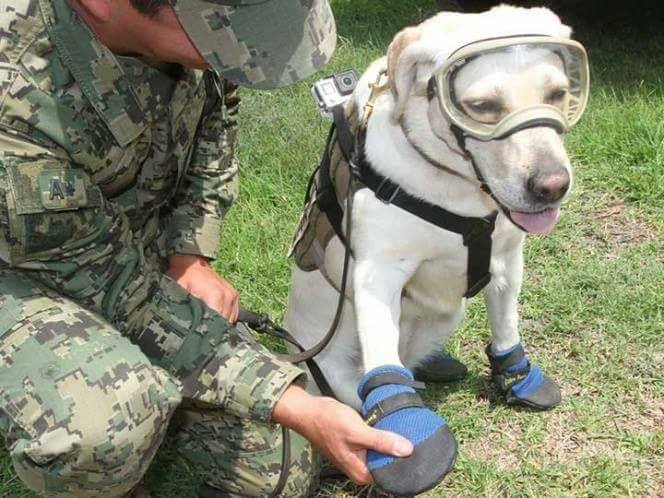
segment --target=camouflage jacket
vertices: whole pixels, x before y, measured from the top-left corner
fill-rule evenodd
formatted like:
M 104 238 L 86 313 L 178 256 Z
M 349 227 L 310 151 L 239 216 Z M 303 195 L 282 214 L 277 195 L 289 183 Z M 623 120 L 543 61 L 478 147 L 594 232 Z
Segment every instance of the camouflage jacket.
M 190 253 L 215 258 L 224 213 L 236 196 L 236 135 L 237 89 L 208 72 L 187 70 L 178 65 L 160 65 L 136 58 L 116 56 L 99 43 L 65 0 L 18 0 L 0 3 L 0 268 L 10 266 L 29 273 L 43 284 L 101 314 L 123 333 L 131 333 L 127 324 L 148 296 L 160 293 L 166 256 L 173 253 Z
M 63 0 L 16 0 L 0 13 L 0 131 L 4 136 L 0 151 L 7 157 L 34 155 L 50 160 L 71 162 L 82 170 L 119 215 L 127 215 L 135 231 L 145 228 L 156 214 L 169 215 L 162 225 L 168 229 L 165 251 L 198 254 L 212 258 L 216 255 L 222 216 L 235 194 L 236 165 L 234 156 L 236 95 L 234 91 L 219 96 L 212 73 L 184 70 L 174 65 L 159 68 L 136 58 L 115 56 L 95 39 L 86 26 Z M 51 195 L 45 210 L 84 207 L 79 197 Z M 23 260 L 42 247 L 11 247 L 10 254 L 14 262 Z M 99 202 L 91 194 L 85 202 Z M 16 205 L 18 212 L 32 207 Z M 144 233 L 146 243 L 153 233 Z

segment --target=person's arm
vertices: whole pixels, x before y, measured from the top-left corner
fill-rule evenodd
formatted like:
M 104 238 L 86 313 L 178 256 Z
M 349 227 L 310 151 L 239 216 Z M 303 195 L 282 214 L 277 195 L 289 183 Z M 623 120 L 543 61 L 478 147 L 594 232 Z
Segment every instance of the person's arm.
M 305 374 L 296 366 L 281 360 L 253 340 L 250 335 L 230 326 L 221 316 L 187 294 L 171 279 L 164 275 L 157 259 L 146 257 L 150 252 L 132 232 L 130 222 L 120 206 L 105 198 L 86 170 L 72 161 L 57 147 L 34 143 L 29 136 L 0 127 L 0 263 L 24 270 L 37 282 L 85 306 L 105 319 L 142 349 L 155 365 L 165 368 L 181 383 L 183 396 L 227 411 L 237 416 L 269 422 L 275 403 L 293 382 L 305 383 Z
M 367 425 L 355 410 L 331 398 L 310 395 L 298 385 L 291 385 L 285 391 L 275 406 L 272 415 L 273 421 L 299 432 L 326 455 L 330 460 L 352 480 L 359 484 L 370 483 L 372 479 L 366 464 L 366 450 L 372 449 L 381 453 L 402 457 L 410 456 L 414 446 L 406 439 L 394 433 L 375 429 Z
M 232 322 L 236 321 L 239 310 L 239 295 L 229 282 L 214 272 L 209 262 L 217 256 L 223 217 L 237 196 L 238 184 L 238 172 L 236 147 L 237 137 L 237 115 L 239 104 L 238 89 L 228 83 L 219 82 L 224 95 L 218 97 L 211 72 L 205 75 L 209 97 L 199 129 L 189 165 L 183 177 L 175 199 L 174 208 L 167 219 L 167 250 L 170 256 L 167 274 L 177 281 L 188 292 L 201 299 L 211 308 Z
M 183 254 L 199 256 L 212 260 L 217 256 L 223 217 L 237 196 L 238 189 L 237 140 L 237 114 L 239 106 L 239 99 L 237 87 L 221 82 L 223 96 L 217 95 L 212 74 L 208 72 L 205 76 L 208 98 L 203 111 L 204 115 L 199 125 L 189 164 L 182 178 L 173 203 L 173 209 L 167 220 L 167 251 L 170 255 Z

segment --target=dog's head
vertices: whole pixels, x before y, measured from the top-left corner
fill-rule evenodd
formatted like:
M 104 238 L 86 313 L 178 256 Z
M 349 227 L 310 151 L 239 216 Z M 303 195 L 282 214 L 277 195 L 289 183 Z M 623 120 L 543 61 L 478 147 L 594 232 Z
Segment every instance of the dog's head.
M 482 40 L 519 35 L 537 34 L 569 39 L 572 30 L 563 24 L 555 14 L 544 8 L 529 9 L 501 6 L 480 14 L 442 13 L 414 27 L 408 27 L 396 35 L 388 50 L 387 65 L 394 102 L 392 118 L 411 131 L 410 139 L 430 154 L 449 153 L 449 148 L 463 153 L 452 131 L 450 121 L 427 85 L 433 75 L 459 47 Z M 553 228 L 557 219 L 559 205 L 570 189 L 572 181 L 571 166 L 560 131 L 548 126 L 531 126 L 496 139 L 481 140 L 472 136 L 466 136 L 465 149 L 472 155 L 481 174 L 494 195 L 503 206 L 509 210 L 513 220 L 529 232 L 544 233 Z M 569 81 L 558 57 L 553 54 L 537 54 L 534 47 L 531 54 L 516 50 L 499 51 L 470 61 L 454 81 L 453 92 L 467 116 L 480 123 L 495 123 L 514 111 L 540 105 L 565 106 L 565 89 L 569 87 Z M 426 125 L 431 132 L 419 133 Z

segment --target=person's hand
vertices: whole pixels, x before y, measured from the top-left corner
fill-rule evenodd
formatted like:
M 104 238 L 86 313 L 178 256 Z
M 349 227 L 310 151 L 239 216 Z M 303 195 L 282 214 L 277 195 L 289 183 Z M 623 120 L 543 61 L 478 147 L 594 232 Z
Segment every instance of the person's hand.
M 232 285 L 213 270 L 206 258 L 200 256 L 184 254 L 174 254 L 169 259 L 169 266 L 166 273 L 182 287 L 194 296 L 202 300 L 209 307 L 223 316 L 233 324 L 237 320 L 239 312 L 239 296 L 237 291 Z
M 310 395 L 299 386 L 291 385 L 284 393 L 275 406 L 272 416 L 273 421 L 290 428 L 300 433 L 319 449 L 356 484 L 367 484 L 373 481 L 366 464 L 366 449 L 372 449 L 381 453 L 401 457 L 409 456 L 413 450 L 412 444 L 406 439 L 394 433 L 375 429 L 367 425 L 356 411 L 350 407 L 331 398 Z

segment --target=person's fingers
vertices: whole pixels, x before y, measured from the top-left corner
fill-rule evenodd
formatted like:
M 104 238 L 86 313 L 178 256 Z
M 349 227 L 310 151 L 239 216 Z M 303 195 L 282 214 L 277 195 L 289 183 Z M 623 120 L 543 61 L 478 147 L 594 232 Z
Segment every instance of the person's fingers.
M 192 293 L 195 297 L 199 297 L 208 307 L 222 316 L 226 316 L 224 309 L 225 307 L 225 298 L 224 293 L 221 289 L 208 289 L 206 293 L 200 297 L 195 295 L 192 291 Z
M 228 315 L 227 319 L 233 323 L 237 320 L 237 315 L 239 312 L 239 295 L 235 289 L 230 285 L 225 289 L 226 299 L 226 306 L 228 310 Z
M 219 276 L 219 292 L 222 297 L 222 310 L 221 314 L 230 322 L 234 324 L 239 313 L 239 295 L 233 286 L 227 281 L 223 277 Z
M 407 439 L 397 434 L 392 432 L 375 429 L 367 426 L 365 430 L 357 434 L 356 443 L 366 448 L 375 450 L 380 453 L 401 457 L 409 456 L 413 450 L 413 444 Z
M 234 288 L 230 287 L 228 290 L 228 319 L 231 323 L 235 323 L 236 320 L 239 313 L 239 295 Z
M 338 465 L 345 474 L 356 484 L 362 485 L 372 483 L 373 479 L 366 465 L 365 460 L 366 459 L 365 452 L 361 452 L 361 454 L 354 452 L 349 452 L 344 456 L 346 457 L 343 462 L 339 462 Z
M 225 318 L 231 322 L 231 317 L 233 309 L 232 305 L 232 301 L 228 293 L 224 292 L 223 294 L 222 292 L 221 309 L 220 314 Z
M 239 316 L 239 296 L 236 296 L 236 298 L 233 304 L 231 314 L 229 320 L 232 324 L 236 323 Z

